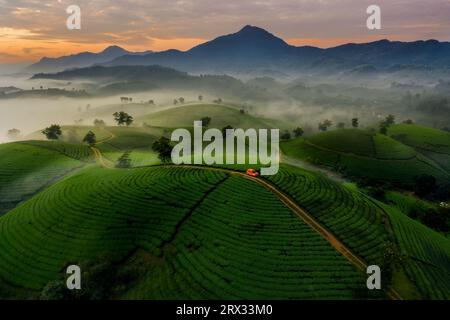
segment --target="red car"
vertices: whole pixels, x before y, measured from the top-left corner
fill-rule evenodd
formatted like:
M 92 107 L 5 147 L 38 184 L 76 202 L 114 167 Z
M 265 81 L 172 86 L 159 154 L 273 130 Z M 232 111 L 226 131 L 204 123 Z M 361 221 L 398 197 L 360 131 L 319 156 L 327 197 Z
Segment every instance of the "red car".
M 246 174 L 253 177 L 258 177 L 260 174 L 258 170 L 253 169 L 249 168 L 251 169 L 247 169 Z

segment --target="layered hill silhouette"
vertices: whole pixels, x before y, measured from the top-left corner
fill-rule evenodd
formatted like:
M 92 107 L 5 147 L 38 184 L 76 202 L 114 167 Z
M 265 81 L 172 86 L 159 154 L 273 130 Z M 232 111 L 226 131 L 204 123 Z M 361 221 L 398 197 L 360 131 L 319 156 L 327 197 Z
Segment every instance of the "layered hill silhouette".
M 142 53 L 128 51 L 118 46 L 110 46 L 98 53 L 88 52 L 84 52 L 77 54 L 55 58 L 44 57 L 38 62 L 29 66 L 26 71 L 35 72 L 49 72 L 60 71 L 71 68 L 80 68 L 90 66 L 94 64 L 107 62 L 115 59 L 121 56 L 126 55 L 132 56 L 135 55 L 147 54 L 151 51 L 142 52 Z
M 297 47 L 290 45 L 282 39 L 261 28 L 247 25 L 238 32 L 222 36 L 197 46 L 187 51 L 181 51 L 173 49 L 160 52 L 153 52 L 133 53 L 116 46 L 109 47 L 100 53 L 92 53 L 88 52 L 57 58 L 45 58 L 28 68 L 31 72 L 52 72 L 70 68 L 80 68 L 94 65 L 115 66 L 158 65 L 177 69 L 181 71 L 203 73 L 247 72 L 257 70 L 288 71 L 334 71 L 338 72 L 347 71 L 359 73 L 394 72 L 410 68 L 420 68 L 450 67 L 450 43 L 434 40 L 406 42 L 383 40 L 362 44 L 347 44 L 328 49 L 324 49 L 308 46 Z
M 437 66 L 450 66 L 450 43 L 433 40 L 410 42 L 396 42 L 384 40 L 363 44 L 348 44 L 328 49 L 324 49 L 308 46 L 297 47 L 290 45 L 283 40 L 263 29 L 252 26 L 246 26 L 237 33 L 222 36 L 186 51 L 170 50 L 162 52 L 156 52 L 139 56 L 125 55 L 103 64 L 107 66 L 128 65 L 151 65 L 156 64 L 174 68 L 185 71 L 239 71 L 257 68 L 268 68 L 286 70 L 332 68 L 339 70 L 348 70 L 364 65 L 369 65 L 376 69 L 387 69 L 399 66 L 419 65 L 432 67 Z

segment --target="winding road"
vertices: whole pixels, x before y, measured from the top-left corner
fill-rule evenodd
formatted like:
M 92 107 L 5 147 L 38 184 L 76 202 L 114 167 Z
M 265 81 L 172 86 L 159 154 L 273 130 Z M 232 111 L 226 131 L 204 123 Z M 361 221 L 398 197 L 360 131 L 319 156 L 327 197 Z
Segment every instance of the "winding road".
M 310 214 L 303 209 L 290 197 L 281 191 L 275 186 L 263 178 L 250 176 L 242 172 L 223 168 L 205 166 L 187 165 L 176 165 L 170 164 L 168 165 L 160 165 L 160 167 L 181 167 L 193 169 L 201 169 L 218 171 L 233 175 L 236 175 L 246 179 L 251 180 L 257 183 L 273 193 L 279 200 L 292 210 L 294 214 L 304 221 L 308 225 L 318 233 L 334 248 L 339 252 L 351 263 L 359 270 L 365 273 L 368 265 L 363 259 L 353 252 L 328 230 L 323 226 Z M 96 147 L 91 147 L 95 157 L 100 166 L 111 169 L 114 167 L 105 160 L 100 150 Z M 403 300 L 399 293 L 391 287 L 385 290 L 387 294 L 391 299 L 398 300 Z M 113 133 L 110 137 L 98 142 L 101 143 L 112 139 L 115 137 Z

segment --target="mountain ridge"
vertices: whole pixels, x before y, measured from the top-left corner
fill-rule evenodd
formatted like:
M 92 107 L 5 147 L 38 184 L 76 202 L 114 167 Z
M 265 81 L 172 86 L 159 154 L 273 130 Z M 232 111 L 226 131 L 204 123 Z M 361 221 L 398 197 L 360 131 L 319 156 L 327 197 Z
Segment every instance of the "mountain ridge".
M 31 65 L 26 68 L 26 71 L 33 72 L 44 72 L 49 71 L 54 72 L 61 71 L 66 69 L 87 67 L 93 64 L 107 62 L 124 55 L 138 55 L 151 53 L 150 51 L 140 52 L 133 52 L 126 50 L 119 46 L 115 45 L 111 45 L 101 51 L 96 53 L 94 52 L 86 51 L 69 55 L 54 58 L 46 57 L 41 58 L 38 62 Z
M 72 64 L 69 68 L 87 67 L 92 65 L 113 66 L 140 65 L 146 66 L 153 65 L 158 65 L 192 73 L 246 73 L 261 69 L 270 69 L 285 72 L 316 71 L 320 69 L 327 71 L 329 67 L 335 72 L 344 72 L 367 65 L 379 70 L 405 65 L 432 67 L 441 66 L 450 68 L 450 42 L 442 42 L 432 39 L 409 42 L 395 41 L 384 39 L 366 43 L 349 43 L 330 48 L 323 49 L 311 46 L 294 46 L 264 29 L 250 25 L 246 25 L 237 32 L 220 36 L 185 51 L 173 49 L 157 52 L 132 53 L 116 46 L 110 46 L 98 54 L 86 53 L 40 61 L 37 65 L 58 65 L 63 64 L 67 69 L 67 60 L 71 60 Z M 77 59 L 83 59 L 85 55 L 90 56 L 82 63 L 76 63 Z M 49 71 L 61 71 L 61 65 L 59 69 Z M 37 70 L 41 72 L 48 70 Z

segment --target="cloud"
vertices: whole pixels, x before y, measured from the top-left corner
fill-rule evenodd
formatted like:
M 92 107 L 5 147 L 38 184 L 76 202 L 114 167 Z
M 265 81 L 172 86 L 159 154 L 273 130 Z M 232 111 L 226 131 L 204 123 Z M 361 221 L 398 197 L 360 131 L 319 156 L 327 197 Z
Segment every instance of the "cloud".
M 16 58 L 17 56 L 17 55 L 5 52 L 0 52 L 0 58 L 4 58 L 7 59 L 12 58 Z
M 306 39 L 322 39 L 324 43 L 333 42 L 333 39 L 355 39 L 388 38 L 393 34 L 398 39 L 416 39 L 435 38 L 443 40 L 449 40 L 448 32 L 450 25 L 450 0 L 432 0 L 433 4 L 420 0 L 377 0 L 382 10 L 382 31 L 369 31 L 365 26 L 367 16 L 366 9 L 373 1 L 369 0 L 250 0 L 246 1 L 238 0 L 219 1 L 215 0 L 66 0 L 51 1 L 29 0 L 1 0 L 0 5 L 0 30 L 10 30 L 10 33 L 2 33 L 7 37 L 13 37 L 36 42 L 55 42 L 77 44 L 85 47 L 103 43 L 117 43 L 124 46 L 143 49 L 153 49 L 156 44 L 164 41 L 175 44 L 177 39 L 211 39 L 219 35 L 235 32 L 246 24 L 258 25 L 286 39 Z M 80 6 L 82 15 L 82 30 L 68 30 L 65 26 L 67 17 L 66 8 L 74 3 Z

